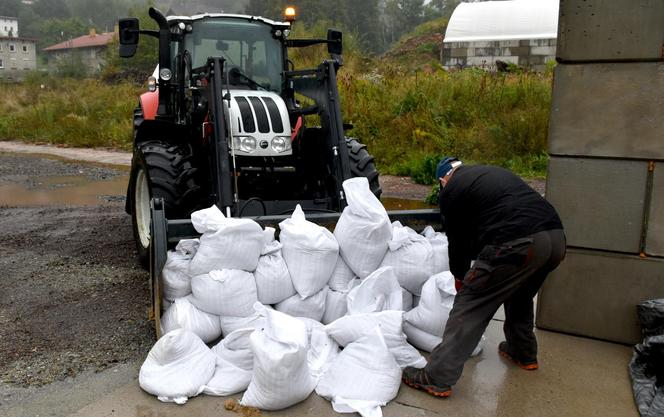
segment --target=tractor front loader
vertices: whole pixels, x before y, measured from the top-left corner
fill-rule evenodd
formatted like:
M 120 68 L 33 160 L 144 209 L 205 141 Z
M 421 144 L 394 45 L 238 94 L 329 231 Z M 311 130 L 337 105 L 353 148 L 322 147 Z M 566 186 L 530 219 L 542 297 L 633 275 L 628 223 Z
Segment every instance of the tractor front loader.
M 153 311 L 158 333 L 161 308 L 160 276 L 169 250 L 181 239 L 198 236 L 189 219 L 191 212 L 216 204 L 227 217 L 251 217 L 263 225 L 275 225 L 285 218 L 300 204 L 310 221 L 333 226 L 346 204 L 342 184 L 345 179 L 361 176 L 367 177 L 373 194 L 380 198 L 381 190 L 373 158 L 358 140 L 345 135 L 352 126 L 343 123 L 335 74 L 342 65 L 342 32 L 330 29 L 326 39 L 289 39 L 292 20 L 280 22 L 254 16 L 215 14 L 164 17 L 156 8 L 150 8 L 149 15 L 158 24 L 159 30 L 142 30 L 136 17 L 119 20 L 120 56 L 129 58 L 136 53 L 140 35 L 159 38 L 159 63 L 134 113 L 134 147 L 126 210 L 131 216 L 139 260 L 143 266 L 150 269 Z M 288 55 L 289 49 L 311 46 L 325 43 L 331 56 L 316 68 L 296 70 Z M 406 224 L 437 224 L 441 218 L 436 210 L 388 212 L 391 218 Z

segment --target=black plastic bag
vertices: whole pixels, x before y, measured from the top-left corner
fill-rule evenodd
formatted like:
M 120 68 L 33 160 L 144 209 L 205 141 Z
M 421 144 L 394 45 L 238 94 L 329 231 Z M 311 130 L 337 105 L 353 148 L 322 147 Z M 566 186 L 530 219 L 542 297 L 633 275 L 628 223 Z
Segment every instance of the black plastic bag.
M 635 346 L 635 351 L 629 366 L 632 382 L 635 401 L 642 417 L 659 417 L 664 416 L 664 299 L 645 301 L 636 308 L 642 327 L 642 331 L 645 337 L 643 342 Z

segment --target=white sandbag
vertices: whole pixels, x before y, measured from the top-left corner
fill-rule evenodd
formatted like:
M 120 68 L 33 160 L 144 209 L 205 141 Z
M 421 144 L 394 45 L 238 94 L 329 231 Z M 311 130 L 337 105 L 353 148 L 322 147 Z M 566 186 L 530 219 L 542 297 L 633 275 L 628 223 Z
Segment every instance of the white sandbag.
M 343 316 L 347 313 L 347 305 L 346 294 L 342 292 L 336 291 L 330 289 L 327 293 L 326 298 L 325 307 L 325 311 L 321 321 L 324 324 L 328 324 L 339 318 Z
M 192 278 L 192 295 L 191 302 L 198 308 L 206 312 L 220 316 L 243 317 L 249 316 L 254 312 L 253 305 L 257 300 L 257 292 L 255 280 L 252 273 L 236 269 L 212 270 L 207 274 L 199 275 Z
M 311 376 L 318 382 L 320 378 L 327 370 L 333 361 L 338 355 L 340 350 L 338 344 L 327 334 L 323 325 L 319 323 L 316 325 L 312 326 L 309 338 L 309 350 L 307 354 L 307 362 Z
M 402 226 L 399 222 L 394 222 L 392 239 L 389 243 L 389 248 L 380 266 L 392 266 L 395 272 L 400 285 L 415 295 L 419 295 L 421 288 L 424 283 L 433 273 L 433 251 L 430 243 L 425 237 L 418 234 L 410 228 Z
M 257 313 L 251 315 L 246 317 L 241 317 L 223 316 L 219 318 L 223 337 L 228 337 L 232 333 L 240 329 L 247 328 L 257 329 L 265 326 L 265 318 Z
M 421 298 L 421 296 L 413 295 L 413 308 L 418 306 Z
M 341 256 L 338 256 L 337 261 L 333 270 L 330 278 L 328 282 L 330 289 L 335 291 L 346 292 L 348 285 L 355 277 L 354 273 L 346 263 Z
M 388 244 L 392 236 L 392 229 L 388 215 L 384 207 L 371 191 L 366 177 L 356 177 L 344 181 L 343 186 L 348 205 L 342 213 L 335 228 L 334 234 L 340 246 L 340 254 L 351 269 L 359 277 L 364 279 L 378 268 L 388 249 Z
M 403 311 L 408 311 L 412 309 L 413 307 L 413 299 L 414 297 L 412 293 L 411 293 L 407 290 L 403 288 L 402 289 L 402 303 Z
M 348 292 L 347 299 L 347 306 L 348 314 L 353 314 L 377 312 L 387 310 L 402 310 L 403 302 L 403 298 L 402 289 L 399 285 L 397 278 L 392 267 L 382 267 L 371 274 L 366 278 L 357 286 Z
M 421 350 L 428 352 L 432 352 L 435 347 L 442 342 L 442 338 L 428 333 L 421 330 L 406 321 L 403 325 L 403 330 L 407 337 L 409 343 Z M 471 354 L 471 356 L 476 356 L 481 353 L 486 342 L 486 336 L 484 334 Z
M 214 204 L 209 208 L 192 213 L 191 220 L 195 229 L 202 234 L 199 247 L 189 266 L 189 272 L 191 276 L 206 274 L 213 270 L 234 269 L 249 271 L 255 271 L 260 254 L 264 244 L 263 231 L 260 225 L 251 219 L 226 218 Z
M 445 271 L 433 276 L 424 284 L 420 301 L 418 306 L 404 314 L 404 320 L 417 328 L 435 336 L 442 337 L 450 312 L 452 309 L 456 292 L 453 275 L 449 271 Z
M 416 349 L 409 345 L 402 329 L 403 319 L 403 311 L 398 311 L 388 310 L 375 313 L 364 313 L 345 316 L 325 326 L 326 331 L 340 346 L 344 347 L 366 335 L 373 329 L 378 327 L 384 336 L 388 347 L 397 362 L 403 367 L 408 366 L 423 367 L 426 362 Z
M 332 401 L 335 411 L 342 412 L 358 412 L 363 416 L 373 416 L 382 415 L 379 407 L 383 406 L 396 397 L 401 381 L 401 370 L 388 349 L 380 329 L 374 328 L 371 332 L 346 347 L 332 363 L 327 371 L 320 380 L 316 388 L 318 394 Z M 365 402 L 358 405 L 357 400 Z
M 191 304 L 189 297 L 175 299 L 170 307 L 165 311 L 161 317 L 161 325 L 162 333 L 166 333 L 179 328 L 190 331 L 198 336 L 206 343 L 213 341 L 221 336 L 221 327 L 219 317 L 200 310 Z
M 303 299 L 297 294 L 290 297 L 274 305 L 275 310 L 285 313 L 294 317 L 307 317 L 320 322 L 325 312 L 327 292 L 329 287 L 325 286 L 320 291 L 309 297 Z
M 254 329 L 250 328 L 240 329 L 230 334 L 211 349 L 217 357 L 215 372 L 212 378 L 203 388 L 203 393 L 210 395 L 221 396 L 228 396 L 245 390 L 248 386 L 251 380 L 253 369 L 253 352 L 250 345 L 250 336 Z
M 280 240 L 282 244 L 282 254 L 289 270 L 293 285 L 296 290 L 302 298 L 310 297 L 320 291 L 329 281 L 337 260 L 339 248 L 335 238 L 330 231 L 314 223 L 307 221 L 301 208 L 298 204 L 290 219 L 283 220 L 280 224 Z
M 308 340 L 305 324 L 299 320 L 277 311 L 268 309 L 258 303 L 254 306 L 258 312 L 266 318 L 266 324 L 264 329 L 257 329 L 250 335 L 251 345 L 254 355 L 254 372 L 250 383 L 240 402 L 243 405 L 266 410 L 276 410 L 283 409 L 302 401 L 308 397 L 316 385 L 316 380 L 311 376 L 307 362 Z
M 432 273 L 435 274 L 441 272 L 450 270 L 449 265 L 448 242 L 447 236 L 443 233 L 437 232 L 431 226 L 427 226 L 422 232 L 422 235 L 428 240 L 432 247 L 433 253 L 433 269 Z
M 203 386 L 212 378 L 215 370 L 216 356 L 204 343 L 198 336 L 184 329 L 176 329 L 164 335 L 157 341 L 148 354 L 139 371 L 139 384 L 142 389 L 151 394 L 157 396 L 160 401 L 184 404 L 188 398 L 198 395 L 201 391 Z
M 189 265 L 191 260 L 197 251 L 199 244 L 199 239 L 181 239 L 178 243 L 174 251 L 168 251 L 167 258 L 161 273 L 162 295 L 164 299 L 171 301 L 191 294 L 191 277 L 189 274 Z
M 262 250 L 254 275 L 257 289 L 258 301 L 264 304 L 275 304 L 297 293 L 292 283 L 289 271 L 282 255 L 282 244 L 274 238 L 275 229 L 267 227 L 264 232 L 265 244 Z

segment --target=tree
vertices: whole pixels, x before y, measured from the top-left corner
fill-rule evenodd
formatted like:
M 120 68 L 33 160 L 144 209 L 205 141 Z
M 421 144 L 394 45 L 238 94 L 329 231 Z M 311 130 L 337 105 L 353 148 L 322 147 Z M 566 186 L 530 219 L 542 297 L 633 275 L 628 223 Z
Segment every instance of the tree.
M 67 18 L 71 16 L 69 10 L 69 9 L 64 0 L 41 0 L 33 4 L 33 8 L 36 14 L 43 18 L 48 19 L 55 19 L 53 18 L 62 19 Z
M 21 0 L 2 0 L 0 3 L 0 16 L 14 17 L 18 17 L 21 6 Z

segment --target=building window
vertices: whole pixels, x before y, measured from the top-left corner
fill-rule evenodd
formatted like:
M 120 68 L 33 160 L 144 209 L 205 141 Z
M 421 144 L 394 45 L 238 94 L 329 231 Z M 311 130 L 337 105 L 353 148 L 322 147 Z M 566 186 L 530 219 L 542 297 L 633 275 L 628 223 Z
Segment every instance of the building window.
M 15 45 L 13 44 L 9 44 L 9 51 L 11 52 L 15 52 Z
M 23 45 L 22 47 L 22 51 L 25 53 L 29 52 L 28 51 L 28 47 L 27 45 Z
M 3 61 L 4 60 L 0 59 L 0 69 L 3 69 L 4 68 Z

